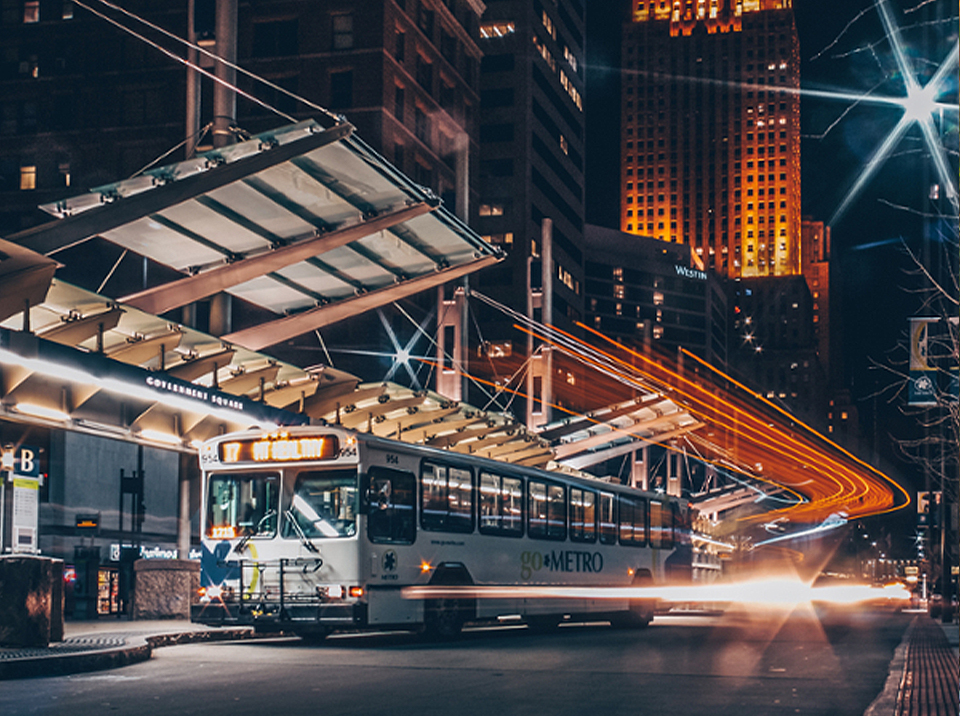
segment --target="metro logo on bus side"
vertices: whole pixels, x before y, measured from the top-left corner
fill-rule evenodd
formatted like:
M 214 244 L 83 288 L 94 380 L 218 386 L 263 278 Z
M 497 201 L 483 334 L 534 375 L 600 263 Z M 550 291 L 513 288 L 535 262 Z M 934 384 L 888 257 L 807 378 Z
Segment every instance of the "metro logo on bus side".
M 599 552 L 594 552 L 570 550 L 552 550 L 547 553 L 525 551 L 521 553 L 521 578 L 528 581 L 534 573 L 544 569 L 551 572 L 580 573 L 597 573 L 602 571 L 604 564 L 603 555 Z

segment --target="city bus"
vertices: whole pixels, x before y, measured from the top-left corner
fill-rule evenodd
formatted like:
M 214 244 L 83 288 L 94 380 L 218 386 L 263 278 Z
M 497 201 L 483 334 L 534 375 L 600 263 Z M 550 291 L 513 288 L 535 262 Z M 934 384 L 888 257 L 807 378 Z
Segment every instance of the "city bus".
M 529 468 L 379 437 L 333 426 L 293 427 L 275 432 L 250 431 L 219 436 L 201 445 L 202 495 L 201 599 L 192 608 L 192 620 L 209 625 L 251 625 L 258 631 L 296 633 L 307 639 L 323 638 L 333 630 L 408 629 L 447 639 L 456 636 L 466 622 L 524 621 L 533 629 L 550 629 L 565 621 L 607 621 L 623 627 L 644 627 L 654 618 L 655 600 L 636 599 L 531 597 L 524 589 L 628 587 L 689 579 L 691 561 L 689 504 L 675 497 L 641 491 L 602 480 Z M 473 596 L 409 599 L 409 587 L 500 587 L 498 599 Z

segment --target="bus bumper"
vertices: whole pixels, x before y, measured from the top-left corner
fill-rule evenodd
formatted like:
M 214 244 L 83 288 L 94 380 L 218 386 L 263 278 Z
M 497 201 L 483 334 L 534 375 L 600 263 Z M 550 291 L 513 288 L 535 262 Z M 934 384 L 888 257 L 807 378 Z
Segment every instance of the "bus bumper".
M 191 605 L 191 621 L 210 626 L 252 626 L 256 630 L 265 632 L 316 628 L 339 629 L 360 628 L 367 624 L 367 604 L 360 602 L 308 604 L 300 605 L 283 605 L 259 604 L 253 605 L 217 601 Z

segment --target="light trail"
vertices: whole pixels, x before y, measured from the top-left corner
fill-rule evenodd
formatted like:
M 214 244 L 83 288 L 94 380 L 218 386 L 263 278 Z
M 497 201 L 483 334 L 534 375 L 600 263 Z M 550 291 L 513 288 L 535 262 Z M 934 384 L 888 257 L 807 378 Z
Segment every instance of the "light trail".
M 400 592 L 404 598 L 414 600 L 441 599 L 515 600 L 519 599 L 566 600 L 654 600 L 672 603 L 717 603 L 792 609 L 802 604 L 817 603 L 852 605 L 868 602 L 890 602 L 909 601 L 911 593 L 901 584 L 888 585 L 881 588 L 860 584 L 815 586 L 797 579 L 762 579 L 739 582 L 698 585 L 606 587 L 533 585 L 471 586 L 415 586 L 403 588 Z
M 792 431 L 785 430 L 769 420 L 718 396 L 717 386 L 711 384 L 708 389 L 643 354 L 624 347 L 586 325 L 579 324 L 581 328 L 614 345 L 634 358 L 641 360 L 668 378 L 706 395 L 701 399 L 673 383 L 671 390 L 701 406 L 699 413 L 704 420 L 750 439 L 752 452 L 757 464 L 774 464 L 783 473 L 816 465 L 821 474 L 832 479 L 835 487 L 832 493 L 814 493 L 809 503 L 782 508 L 776 512 L 790 512 L 794 518 L 805 512 L 814 521 L 820 519 L 826 508 L 833 512 L 837 506 L 843 506 L 849 512 L 857 512 L 856 505 L 851 509 L 847 502 L 862 502 L 866 508 L 884 508 L 870 513 L 875 515 L 889 507 L 897 508 L 894 500 L 867 503 L 865 498 L 872 493 L 872 484 L 864 479 L 862 475 L 837 461 L 806 439 L 793 438 Z M 687 351 L 681 353 L 695 359 L 743 391 L 752 398 L 773 409 L 781 416 L 798 424 L 839 451 L 856 460 L 853 456 L 780 408 Z M 722 420 L 732 416 L 715 410 L 716 405 L 728 406 L 734 410 L 733 419 L 746 422 L 746 434 Z M 781 457 L 786 454 L 796 462 L 784 462 Z M 746 519 L 765 519 L 768 513 Z M 909 495 L 901 488 L 905 500 L 909 503 Z M 869 471 L 874 469 L 861 462 Z M 783 481 L 775 481 L 779 485 L 784 486 Z
M 819 524 L 814 530 L 822 532 L 822 524 L 832 515 L 842 514 L 849 520 L 899 509 L 910 503 L 909 495 L 898 484 L 763 397 L 686 351 L 681 354 L 711 370 L 708 374 L 677 370 L 662 356 L 656 359 L 628 348 L 581 323 L 583 329 L 613 345 L 621 356 L 587 343 L 555 327 L 544 326 L 537 330 L 516 325 L 516 329 L 534 336 L 588 367 L 625 386 L 648 393 L 658 392 L 684 408 L 709 427 L 699 433 L 711 431 L 732 447 L 735 464 L 722 454 L 698 456 L 700 460 L 788 491 L 798 499 L 792 504 L 739 519 L 754 522 L 786 517 L 792 521 Z M 693 438 L 703 451 L 717 452 L 716 440 L 710 442 L 701 435 Z M 623 431 L 641 440 L 648 436 L 627 429 Z M 569 414 L 573 412 L 558 405 L 557 409 Z M 663 445 L 668 449 L 679 451 L 678 447 Z M 788 479 L 795 474 L 804 479 Z

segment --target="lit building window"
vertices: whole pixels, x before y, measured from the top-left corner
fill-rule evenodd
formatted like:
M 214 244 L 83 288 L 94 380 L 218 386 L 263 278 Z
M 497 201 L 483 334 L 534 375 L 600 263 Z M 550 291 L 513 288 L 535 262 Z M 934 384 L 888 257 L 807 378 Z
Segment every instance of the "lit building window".
M 538 36 L 534 35 L 532 40 L 539 53 L 551 68 L 551 70 L 556 70 L 556 63 L 551 53 L 544 43 L 540 39 Z
M 552 20 L 549 16 L 545 10 L 542 13 L 542 22 L 547 31 L 554 40 L 556 39 L 556 29 Z
M 479 207 L 479 216 L 502 216 L 504 212 L 503 205 L 495 204 L 481 204 Z
M 40 22 L 40 4 L 39 0 L 25 0 L 23 4 L 23 22 L 28 24 Z
M 28 166 L 20 166 L 20 190 L 32 190 L 36 189 L 37 173 L 37 168 L 33 165 Z
M 506 36 L 515 33 L 515 22 L 496 22 L 494 23 L 487 23 L 480 26 L 480 35 L 482 39 L 487 39 Z

